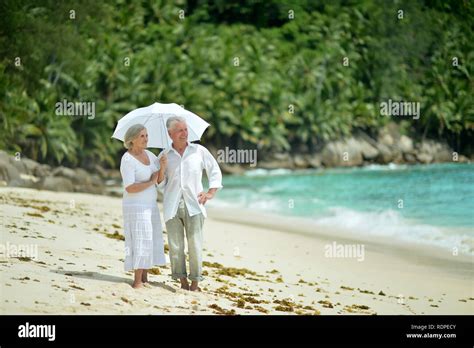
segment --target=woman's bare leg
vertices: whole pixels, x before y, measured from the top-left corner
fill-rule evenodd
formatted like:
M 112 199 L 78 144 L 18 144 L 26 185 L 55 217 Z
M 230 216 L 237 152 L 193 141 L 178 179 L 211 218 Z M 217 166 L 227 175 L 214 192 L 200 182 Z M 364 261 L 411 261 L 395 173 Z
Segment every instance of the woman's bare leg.
M 139 288 L 143 287 L 142 277 L 143 273 L 143 269 L 139 269 L 134 271 L 135 278 L 132 287 L 136 289 Z

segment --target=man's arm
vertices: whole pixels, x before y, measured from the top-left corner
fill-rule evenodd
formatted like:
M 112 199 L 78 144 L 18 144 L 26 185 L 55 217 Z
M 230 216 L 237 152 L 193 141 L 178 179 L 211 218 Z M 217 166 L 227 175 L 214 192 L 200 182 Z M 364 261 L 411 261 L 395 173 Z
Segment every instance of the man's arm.
M 153 179 L 152 177 L 152 179 L 146 182 L 140 183 L 135 183 L 128 186 L 124 189 L 129 193 L 137 193 L 142 191 L 148 188 L 156 183 L 156 179 Z M 156 175 L 153 176 L 156 178 Z
M 218 190 L 222 188 L 222 175 L 221 171 L 217 162 L 211 154 L 206 148 L 202 147 L 203 161 L 205 170 L 209 180 L 209 189 L 207 193 L 201 192 L 198 196 L 198 200 L 200 204 L 205 204 L 208 200 L 213 198 Z

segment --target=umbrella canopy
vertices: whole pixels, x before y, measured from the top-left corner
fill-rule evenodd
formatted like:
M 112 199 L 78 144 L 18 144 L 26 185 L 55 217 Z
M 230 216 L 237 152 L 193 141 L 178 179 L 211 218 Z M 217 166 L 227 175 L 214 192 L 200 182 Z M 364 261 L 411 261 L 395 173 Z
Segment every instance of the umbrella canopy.
M 119 120 L 112 137 L 123 141 L 127 130 L 132 126 L 136 124 L 141 124 L 146 127 L 148 134 L 148 147 L 157 148 L 166 148 L 170 146 L 172 141 L 168 134 L 166 127 L 166 123 L 167 119 L 173 116 L 178 116 L 183 117 L 186 121 L 188 129 L 188 141 L 198 141 L 209 124 L 200 117 L 193 113 L 174 103 L 164 104 L 156 102 L 149 106 L 135 109 L 127 114 Z

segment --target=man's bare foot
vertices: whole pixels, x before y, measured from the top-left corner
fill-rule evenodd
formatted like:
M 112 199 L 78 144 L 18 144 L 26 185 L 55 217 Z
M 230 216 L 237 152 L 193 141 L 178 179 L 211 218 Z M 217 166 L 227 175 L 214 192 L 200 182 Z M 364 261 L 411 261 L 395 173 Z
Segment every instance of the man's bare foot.
M 187 290 L 191 289 L 189 287 L 189 284 L 186 278 L 182 278 L 180 279 L 181 285 L 181 289 Z
M 145 285 L 141 282 L 134 282 L 132 286 L 134 289 L 138 289 L 143 287 Z
M 191 292 L 192 291 L 201 292 L 201 290 L 198 286 L 198 282 L 194 281 L 192 281 L 192 283 L 190 287 Z

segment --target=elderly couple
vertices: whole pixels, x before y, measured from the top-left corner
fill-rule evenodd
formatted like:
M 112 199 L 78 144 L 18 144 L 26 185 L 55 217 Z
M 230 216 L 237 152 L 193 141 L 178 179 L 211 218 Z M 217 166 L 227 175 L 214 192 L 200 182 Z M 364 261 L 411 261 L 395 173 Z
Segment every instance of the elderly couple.
M 125 271 L 134 271 L 133 288 L 141 288 L 148 282 L 147 270 L 155 266 L 161 266 L 166 264 L 163 241 L 161 220 L 157 203 L 157 191 L 155 185 L 164 188 L 163 214 L 167 230 L 171 268 L 171 277 L 175 280 L 180 280 L 182 290 L 201 291 L 197 284 L 203 280 L 202 271 L 203 225 L 206 216 L 205 203 L 214 197 L 216 191 L 222 187 L 222 174 L 216 161 L 205 147 L 188 142 L 188 131 L 185 119 L 180 117 L 169 117 L 166 123 L 169 135 L 172 140 L 172 145 L 157 157 L 147 149 L 148 135 L 145 126 L 137 124 L 129 128 L 125 136 L 124 145 L 128 150 L 122 157 L 120 169 L 124 185 L 123 202 L 123 212 L 125 239 Z M 209 192 L 203 192 L 202 177 L 202 170 L 206 171 L 209 181 Z M 189 258 L 189 282 L 186 268 L 185 245 L 185 234 L 187 239 Z

